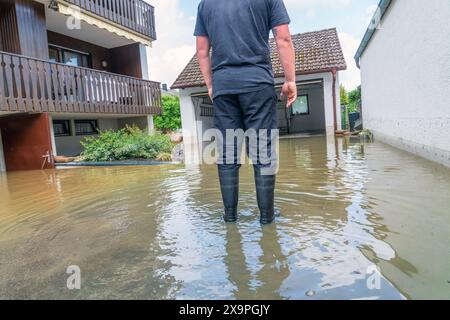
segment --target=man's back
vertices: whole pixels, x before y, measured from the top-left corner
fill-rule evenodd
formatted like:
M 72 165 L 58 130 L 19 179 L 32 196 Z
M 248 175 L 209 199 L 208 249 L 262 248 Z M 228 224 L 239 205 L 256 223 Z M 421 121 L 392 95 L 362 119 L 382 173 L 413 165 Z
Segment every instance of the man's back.
M 297 95 L 295 67 L 295 54 L 288 25 L 290 21 L 283 0 L 203 0 L 200 4 L 195 32 L 197 45 L 197 57 L 208 91 L 214 105 L 214 125 L 217 130 L 218 160 L 219 177 L 224 206 L 224 222 L 236 222 L 238 218 L 239 184 L 240 153 L 243 141 L 236 143 L 235 137 L 226 138 L 229 132 L 252 130 L 258 132 L 258 143 L 249 146 L 249 154 L 254 164 L 256 192 L 261 224 L 270 224 L 275 220 L 274 199 L 277 166 L 275 144 L 271 143 L 277 132 L 277 103 L 278 99 L 274 86 L 274 81 L 270 58 L 269 33 L 273 28 L 281 63 L 284 69 L 286 80 L 281 93 L 286 96 L 288 106 L 295 102 Z M 210 53 L 213 47 L 212 60 Z
M 270 30 L 277 26 L 290 23 L 290 21 L 282 0 L 203 0 L 199 6 L 199 13 L 195 32 L 195 36 L 207 36 L 211 42 L 212 48 L 212 64 L 214 96 L 256 91 L 264 84 L 273 85 L 274 81 L 270 58 L 269 37 Z

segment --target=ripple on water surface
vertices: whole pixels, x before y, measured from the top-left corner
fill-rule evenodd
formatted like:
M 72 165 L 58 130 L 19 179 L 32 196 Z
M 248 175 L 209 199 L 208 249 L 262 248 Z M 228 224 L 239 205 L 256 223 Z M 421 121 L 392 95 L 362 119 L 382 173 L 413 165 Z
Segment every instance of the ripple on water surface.
M 221 200 L 216 168 L 212 166 L 185 168 L 181 166 L 82 168 L 52 171 L 18 172 L 0 175 L 0 298 L 73 298 L 284 299 L 359 299 L 450 298 L 449 278 L 450 260 L 448 251 L 450 216 L 450 170 L 379 143 L 364 145 L 346 140 L 335 141 L 319 137 L 298 140 L 283 140 L 280 147 L 281 165 L 277 186 L 277 224 L 262 228 L 258 223 L 256 199 L 251 168 L 243 167 L 241 176 L 240 221 L 235 225 L 227 225 L 221 222 Z M 79 265 L 82 271 L 82 291 L 73 292 L 65 289 L 66 269 L 70 265 Z M 370 277 L 377 270 L 381 271 L 380 289 L 370 290 Z

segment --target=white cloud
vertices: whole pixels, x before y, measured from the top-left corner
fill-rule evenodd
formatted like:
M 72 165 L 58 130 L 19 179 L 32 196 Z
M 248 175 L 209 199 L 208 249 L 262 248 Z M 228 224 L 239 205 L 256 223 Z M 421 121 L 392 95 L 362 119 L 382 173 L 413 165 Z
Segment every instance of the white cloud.
M 341 7 L 345 7 L 350 5 L 352 1 L 353 0 L 284 0 L 284 2 L 288 9 L 304 9 L 310 7 L 319 7 L 317 6 L 334 8 Z
M 308 10 L 306 14 L 308 18 L 312 19 L 312 18 L 316 17 L 316 10 L 312 8 Z
M 378 7 L 378 5 L 374 4 L 375 5 L 370 5 L 366 10 L 366 20 L 367 24 L 371 24 L 370 23 Z
M 180 8 L 180 2 L 184 0 L 151 0 L 152 5 L 156 7 L 156 14 L 157 32 L 158 40 L 153 43 L 153 48 L 149 49 L 150 79 L 171 85 L 192 57 L 195 52 L 195 40 L 193 36 L 193 31 L 195 24 L 195 17 L 186 14 Z M 360 73 L 354 62 L 353 57 L 359 45 L 359 40 L 350 34 L 344 33 L 340 33 L 339 35 L 348 67 L 348 70 L 341 73 L 341 81 L 348 89 L 352 89 L 360 84 Z M 315 7 L 319 6 L 340 7 L 350 5 L 352 0 L 284 0 L 289 9 L 298 9 L 307 10 L 308 16 L 313 17 L 318 13 Z M 373 8 L 368 8 L 367 15 L 372 11 Z
M 150 79 L 171 85 L 172 85 L 176 78 L 192 57 L 195 51 L 195 40 L 193 36 L 193 32 L 195 24 L 195 17 L 190 16 L 181 11 L 180 6 L 180 0 L 152 0 L 151 3 L 155 8 L 157 35 L 158 39 L 153 43 L 153 47 L 148 50 L 148 56 L 150 72 Z
M 347 90 L 351 90 L 357 87 L 360 83 L 360 70 L 358 69 L 354 60 L 354 56 L 359 46 L 360 42 L 357 38 L 349 34 L 345 33 L 339 33 L 339 37 L 342 47 L 347 64 L 347 70 L 340 73 L 340 80 L 341 84 L 345 86 Z

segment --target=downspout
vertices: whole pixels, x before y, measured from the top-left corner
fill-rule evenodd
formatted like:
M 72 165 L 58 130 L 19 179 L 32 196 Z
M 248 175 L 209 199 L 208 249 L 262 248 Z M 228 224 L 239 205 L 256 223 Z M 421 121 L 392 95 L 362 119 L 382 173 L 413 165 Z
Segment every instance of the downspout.
M 337 105 L 336 86 L 337 76 L 337 72 L 336 68 L 333 68 L 331 71 L 333 78 L 332 90 L 333 98 L 333 111 L 334 129 L 334 133 L 336 134 L 337 130 L 338 131 L 337 116 Z

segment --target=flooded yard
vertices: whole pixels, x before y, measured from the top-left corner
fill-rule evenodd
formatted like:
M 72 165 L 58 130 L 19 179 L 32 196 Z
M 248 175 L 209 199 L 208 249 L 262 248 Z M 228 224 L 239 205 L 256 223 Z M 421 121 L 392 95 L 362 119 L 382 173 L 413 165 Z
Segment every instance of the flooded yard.
M 262 228 L 259 224 L 251 167 L 243 167 L 241 176 L 240 223 L 227 225 L 221 221 L 222 205 L 215 166 L 187 168 L 180 166 L 82 168 L 51 171 L 17 172 L 0 175 L 0 298 L 102 299 L 118 298 L 127 299 L 389 299 L 450 298 L 450 170 L 381 143 L 363 144 L 342 139 L 335 142 L 324 137 L 281 141 L 281 168 L 278 180 L 276 208 L 281 213 L 276 224 Z M 72 264 L 81 268 L 81 290 L 68 291 L 66 268 Z M 381 279 L 377 280 L 375 266 L 381 271 Z

